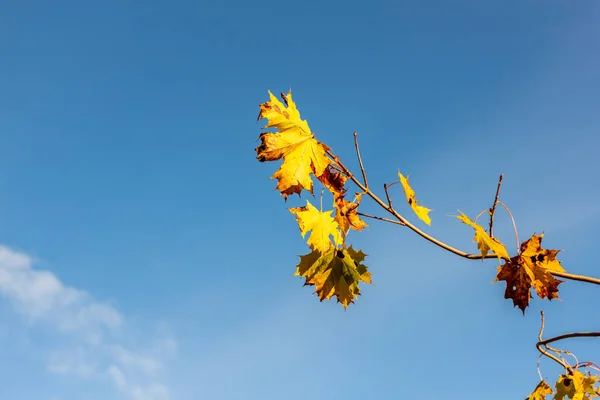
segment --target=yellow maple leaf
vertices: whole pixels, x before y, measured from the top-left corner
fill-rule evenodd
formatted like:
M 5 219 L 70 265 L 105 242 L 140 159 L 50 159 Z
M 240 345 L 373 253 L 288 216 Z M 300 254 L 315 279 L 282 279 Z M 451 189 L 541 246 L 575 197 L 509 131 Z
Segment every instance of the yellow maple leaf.
M 559 379 L 555 385 L 557 391 L 554 400 L 564 400 L 566 396 L 570 400 L 588 400 L 598 396 L 598 392 L 595 386 L 598 382 L 598 376 L 592 376 L 588 373 L 587 375 L 582 373 L 578 370 L 572 372 L 574 373 L 561 374 Z
M 423 206 L 419 205 L 417 200 L 415 198 L 415 193 L 409 184 L 408 178 L 403 176 L 399 171 L 398 173 L 399 178 L 403 187 L 406 198 L 408 203 L 415 213 L 419 219 L 420 219 L 428 225 L 432 224 L 430 218 L 428 214 L 431 210 Z
M 523 314 L 532 296 L 530 290 L 532 286 L 540 298 L 559 299 L 558 292 L 558 285 L 563 282 L 555 278 L 550 271 L 565 272 L 560 263 L 556 258 L 559 250 L 550 250 L 541 248 L 541 242 L 544 235 L 537 235 L 534 233 L 531 238 L 523 242 L 520 247 L 520 253 L 516 256 L 507 261 L 503 265 L 498 267 L 498 273 L 494 282 L 499 281 L 506 281 L 505 299 L 513 299 L 513 304 L 521 309 Z
M 525 400 L 545 400 L 546 396 L 555 393 L 552 389 L 545 381 L 541 381 L 537 386 L 535 389 Z
M 260 135 L 261 145 L 256 148 L 257 159 L 262 162 L 269 161 L 284 160 L 279 170 L 274 173 L 271 178 L 278 180 L 277 188 L 285 198 L 294 193 L 300 194 L 303 188 L 313 194 L 313 184 L 310 174 L 321 176 L 330 163 L 330 161 L 325 152 L 330 148 L 316 140 L 306 121 L 302 120 L 295 104 L 292 100 L 291 90 L 288 95 L 280 94 L 287 105 L 282 104 L 269 90 L 270 101 L 259 105 L 260 111 L 258 119 L 267 118 L 269 123 L 263 128 L 277 128 L 279 132 L 265 132 Z
M 499 259 L 503 258 L 506 259 L 510 258 L 504 245 L 499 240 L 490 237 L 484 229 L 484 228 L 474 222 L 467 216 L 459 210 L 461 214 L 460 216 L 456 216 L 461 222 L 475 229 L 475 235 L 473 241 L 477 242 L 479 251 L 481 251 L 482 257 L 485 257 L 491 250 Z
M 338 301 L 346 308 L 350 303 L 354 303 L 354 299 L 360 295 L 359 282 L 372 283 L 370 273 L 362 262 L 366 256 L 361 250 L 357 251 L 351 247 L 343 249 L 330 248 L 327 252 L 323 253 L 316 251 L 300 256 L 300 262 L 297 266 L 295 276 L 301 276 L 305 278 L 305 285 L 315 286 L 315 292 L 321 301 L 332 298 L 335 295 Z
M 297 221 L 303 238 L 310 231 L 312 231 L 307 242 L 311 249 L 322 253 L 330 249 L 335 245 L 340 245 L 343 241 L 338 224 L 331 215 L 333 211 L 322 212 L 316 208 L 307 200 L 307 205 L 302 207 L 290 208 L 289 211 L 296 216 Z M 330 238 L 331 235 L 333 239 L 333 245 Z

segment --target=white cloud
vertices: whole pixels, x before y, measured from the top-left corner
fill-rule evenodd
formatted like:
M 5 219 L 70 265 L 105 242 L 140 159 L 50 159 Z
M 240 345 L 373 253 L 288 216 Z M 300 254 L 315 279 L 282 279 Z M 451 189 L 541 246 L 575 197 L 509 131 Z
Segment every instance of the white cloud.
M 48 353 L 46 368 L 51 373 L 72 375 L 87 379 L 109 380 L 119 392 L 134 400 L 169 400 L 169 389 L 159 381 L 159 376 L 165 359 L 176 351 L 177 345 L 173 338 L 157 338 L 144 349 L 139 345 L 127 346 L 121 338 L 126 328 L 125 317 L 112 306 L 96 301 L 87 292 L 64 285 L 51 271 L 34 269 L 31 257 L 0 245 L 0 299 L 5 298 L 14 309 L 32 325 L 40 324 L 58 334 L 67 344 L 62 343 L 47 349 Z

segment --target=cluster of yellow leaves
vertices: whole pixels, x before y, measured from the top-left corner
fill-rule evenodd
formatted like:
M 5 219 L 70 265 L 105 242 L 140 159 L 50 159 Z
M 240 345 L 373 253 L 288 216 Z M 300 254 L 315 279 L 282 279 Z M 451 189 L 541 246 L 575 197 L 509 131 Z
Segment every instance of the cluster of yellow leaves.
M 358 287 L 359 281 L 371 283 L 370 275 L 362 262 L 366 254 L 346 247 L 345 240 L 349 229 L 361 230 L 368 225 L 359 217 L 357 210 L 361 197 L 359 193 L 352 202 L 345 198 L 346 193 L 345 184 L 348 177 L 333 168 L 332 161 L 327 154 L 329 147 L 316 140 L 306 121 L 301 118 L 290 91 L 287 95 L 281 94 L 284 104 L 269 91 L 270 100 L 260 105 L 259 120 L 265 118 L 269 121 L 264 128 L 275 128 L 278 132 L 265 132 L 260 135 L 261 145 L 256 148 L 257 159 L 262 162 L 284 159 L 282 165 L 271 178 L 278 180 L 277 188 L 286 200 L 289 195 L 296 193 L 300 195 L 303 189 L 313 193 L 312 173 L 332 194 L 335 217 L 331 217 L 334 210 L 328 211 L 319 210 L 307 201 L 306 206 L 288 209 L 295 215 L 303 238 L 310 231 L 307 242 L 312 252 L 302 257 L 296 273 L 306 279 L 305 285 L 314 285 L 321 301 L 336 296 L 337 300 L 346 308 L 361 293 Z
M 539 297 L 551 300 L 558 297 L 558 285 L 562 282 L 554 277 L 551 272 L 565 272 L 556 256 L 560 250 L 548 250 L 541 247 L 542 235 L 533 234 L 531 238 L 521 244 L 519 253 L 514 257 L 510 258 L 504 245 L 499 240 L 490 237 L 484 228 L 474 222 L 462 213 L 456 218 L 475 229 L 474 240 L 477 244 L 483 258 L 491 251 L 500 259 L 504 260 L 504 264 L 498 267 L 498 272 L 495 281 L 506 281 L 505 299 L 513 299 L 513 304 L 521 309 L 523 314 L 531 298 L 531 287 L 533 287 Z
M 576 369 L 571 373 L 561 374 L 558 380 L 555 384 L 556 392 L 544 381 L 541 381 L 532 393 L 525 400 L 545 400 L 548 395 L 554 394 L 552 400 L 589 400 L 600 397 L 600 387 L 597 386 L 600 382 L 600 377 L 592 375 L 589 372 L 585 374 Z

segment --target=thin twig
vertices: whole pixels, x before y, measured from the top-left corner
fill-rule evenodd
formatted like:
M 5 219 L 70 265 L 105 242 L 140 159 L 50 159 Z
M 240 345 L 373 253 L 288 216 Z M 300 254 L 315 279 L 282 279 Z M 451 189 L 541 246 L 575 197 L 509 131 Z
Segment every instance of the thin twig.
M 343 173 L 350 179 L 366 194 L 374 201 L 391 214 L 402 224 L 410 229 L 425 239 L 438 246 L 454 254 L 464 258 L 476 260 L 497 258 L 497 254 L 491 253 L 484 256 L 480 254 L 473 254 L 462 251 L 451 246 L 429 235 L 413 225 L 401 215 L 391 205 L 388 205 L 369 189 L 364 186 L 341 161 L 328 150 L 327 154 L 339 169 Z M 549 271 L 553 276 L 600 285 L 600 279 L 581 275 L 577 275 L 564 272 Z M 508 209 L 500 200 L 498 203 L 504 206 L 511 217 L 516 237 L 517 235 L 516 225 L 512 214 Z M 388 198 L 387 188 L 398 182 L 383 186 L 385 187 Z M 388 199 L 391 204 L 391 199 Z
M 598 367 L 595 363 L 591 362 L 580 362 L 574 367 L 577 368 L 589 368 L 594 369 L 600 371 L 600 367 Z
M 574 333 L 570 333 L 557 336 L 545 340 L 541 340 L 539 343 L 542 345 L 546 345 L 553 342 L 570 338 L 581 337 L 600 337 L 600 332 L 572 332 Z
M 501 201 L 497 201 L 497 203 L 503 206 L 509 215 L 511 219 L 513 226 L 514 231 L 516 240 L 516 244 L 517 252 L 519 252 L 520 248 L 520 243 L 519 239 L 518 232 L 514 218 L 511 212 L 507 206 L 502 202 Z
M 365 170 L 363 164 L 359 148 L 359 145 L 357 139 L 357 134 L 358 133 L 354 132 L 354 139 L 355 147 L 359 164 L 363 178 L 364 184 L 365 187 L 368 188 L 368 183 Z
M 578 358 L 572 353 L 566 350 L 558 349 L 552 347 L 548 345 L 544 345 L 544 346 L 547 350 L 552 351 L 562 360 L 566 363 L 570 365 L 566 359 L 560 354 L 564 354 L 573 357 L 575 361 L 576 366 L 579 362 Z
M 537 371 L 541 381 L 545 381 L 544 380 L 541 373 L 540 367 L 540 363 L 542 355 L 541 353 L 538 357 L 537 362 Z
M 483 256 L 480 254 L 473 254 L 461 251 L 429 235 L 413 225 L 388 204 L 387 204 L 369 189 L 365 187 L 347 167 L 336 157 L 329 151 L 327 151 L 327 155 L 336 163 L 346 176 L 350 179 L 364 192 L 374 201 L 386 210 L 407 227 L 425 239 L 438 246 L 452 253 L 464 258 L 471 259 L 475 259 L 479 260 L 483 258 L 497 258 L 496 254 L 490 254 Z M 387 188 L 392 185 L 383 185 L 387 196 Z
M 406 225 L 400 221 L 390 219 L 382 217 L 380 217 L 364 213 L 360 212 L 357 212 L 358 215 L 373 219 L 380 220 L 386 222 L 392 223 L 404 226 Z
M 493 237 L 493 230 L 494 216 L 496 208 L 499 198 L 500 190 L 503 178 L 503 174 L 502 173 L 499 177 L 499 182 L 498 180 L 497 188 L 493 205 L 492 206 L 489 210 L 490 215 L 489 230 L 489 235 L 492 239 Z
M 536 343 L 536 347 L 540 353 L 555 361 L 562 366 L 568 371 L 571 371 L 571 366 L 569 365 L 552 354 L 542 349 L 541 346 L 545 344 L 542 338 L 543 333 L 544 329 L 544 313 L 545 312 L 541 311 L 541 326 L 540 331 L 538 337 L 539 341 Z
M 384 189 L 386 196 L 389 208 L 388 207 L 384 207 L 389 210 L 391 210 L 393 209 L 392 202 L 392 201 L 389 195 L 388 190 L 387 190 L 389 186 L 388 185 L 384 183 Z M 365 186 L 365 190 L 369 190 L 366 188 Z M 370 193 L 366 193 L 369 194 L 370 196 Z

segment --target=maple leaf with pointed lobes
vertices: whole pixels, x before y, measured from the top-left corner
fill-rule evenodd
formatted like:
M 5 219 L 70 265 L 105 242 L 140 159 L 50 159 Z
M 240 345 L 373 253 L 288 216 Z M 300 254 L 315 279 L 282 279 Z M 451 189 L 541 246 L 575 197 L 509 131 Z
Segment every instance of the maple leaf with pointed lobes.
M 509 255 L 504 245 L 500 241 L 495 238 L 491 238 L 487 233 L 484 228 L 474 222 L 467 216 L 459 210 L 461 214 L 460 216 L 456 216 L 461 222 L 475 229 L 475 235 L 473 241 L 478 243 L 478 248 L 481 252 L 483 258 L 491 251 L 499 258 L 510 259 Z
M 545 381 L 541 381 L 537 386 L 535 389 L 525 400 L 545 400 L 546 396 L 555 393 L 552 389 Z
M 419 205 L 417 200 L 415 198 L 415 193 L 409 184 L 408 177 L 404 177 L 399 171 L 398 173 L 399 178 L 404 190 L 406 198 L 408 203 L 415 213 L 419 219 L 420 219 L 428 225 L 431 225 L 431 221 L 428 214 L 431 210 L 423 206 Z
M 351 247 L 343 249 L 330 248 L 327 252 L 323 253 L 316 251 L 300 256 L 300 262 L 297 266 L 295 276 L 301 276 L 305 278 L 305 285 L 315 286 L 315 292 L 321 301 L 335 297 L 345 308 L 357 298 L 360 294 L 359 282 L 371 283 L 371 273 L 367 271 L 367 267 L 362 263 L 366 255 L 361 250 L 356 251 Z
M 559 379 L 554 386 L 557 390 L 553 400 L 565 400 L 565 397 L 572 400 L 589 400 L 593 398 L 599 397 L 597 389 L 595 387 L 599 380 L 598 376 L 591 376 L 590 374 L 586 375 L 577 370 L 570 374 L 561 374 Z
M 322 253 L 328 250 L 335 245 L 340 245 L 343 241 L 338 224 L 331 215 L 332 211 L 323 212 L 317 209 L 307 200 L 307 205 L 302 207 L 290 208 L 289 211 L 296 216 L 297 221 L 303 238 L 310 231 L 312 231 L 307 242 L 312 250 L 318 251 Z M 330 239 L 331 235 L 333 238 L 333 245 Z
M 513 299 L 514 306 L 518 306 L 524 313 L 532 297 L 530 288 L 533 287 L 540 298 L 559 299 L 558 292 L 558 285 L 563 282 L 555 278 L 550 271 L 565 272 L 560 263 L 556 258 L 559 250 L 549 250 L 540 248 L 543 235 L 533 234 L 531 238 L 523 242 L 520 247 L 520 253 L 516 256 L 505 262 L 502 266 L 498 266 L 498 273 L 494 282 L 501 281 L 506 281 L 505 299 Z
M 287 96 L 281 93 L 286 105 L 282 103 L 269 91 L 270 101 L 259 105 L 260 111 L 258 119 L 266 118 L 268 122 L 264 128 L 277 128 L 279 132 L 265 132 L 260 135 L 261 145 L 256 148 L 257 159 L 262 162 L 269 161 L 284 160 L 279 170 L 274 173 L 271 178 L 279 180 L 276 187 L 285 198 L 294 193 L 300 194 L 303 188 L 313 194 L 313 184 L 310 174 L 317 176 L 322 175 L 331 162 L 325 153 L 330 148 L 316 140 L 306 121 L 302 120 L 294 102 L 290 91 Z

